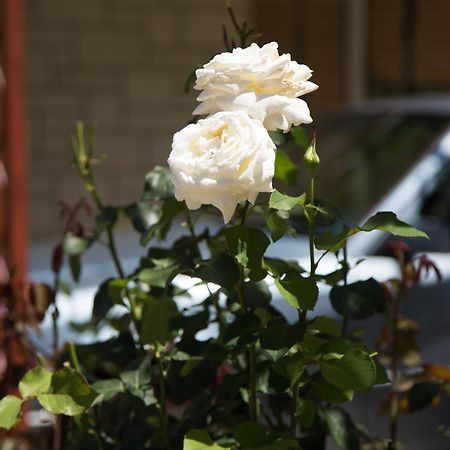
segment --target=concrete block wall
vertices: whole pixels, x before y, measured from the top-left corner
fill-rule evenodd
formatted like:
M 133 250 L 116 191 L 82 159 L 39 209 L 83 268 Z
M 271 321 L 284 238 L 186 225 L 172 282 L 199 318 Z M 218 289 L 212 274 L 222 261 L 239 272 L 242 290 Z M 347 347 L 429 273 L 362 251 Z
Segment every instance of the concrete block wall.
M 195 105 L 195 94 L 185 95 L 182 87 L 187 76 L 196 65 L 205 63 L 217 52 L 223 51 L 221 24 L 229 23 L 224 0 L 92 0 L 75 2 L 71 0 L 26 0 L 25 4 L 26 56 L 26 94 L 29 164 L 30 220 L 32 239 L 53 238 L 60 230 L 56 205 L 59 200 L 74 202 L 82 193 L 82 186 L 71 164 L 69 136 L 77 120 L 98 122 L 97 149 L 99 154 L 106 153 L 109 158 L 96 169 L 98 184 L 106 203 L 124 204 L 137 198 L 142 187 L 144 174 L 156 164 L 164 164 L 169 153 L 173 133 L 186 124 Z M 233 5 L 238 16 L 252 22 L 253 0 L 238 0 Z

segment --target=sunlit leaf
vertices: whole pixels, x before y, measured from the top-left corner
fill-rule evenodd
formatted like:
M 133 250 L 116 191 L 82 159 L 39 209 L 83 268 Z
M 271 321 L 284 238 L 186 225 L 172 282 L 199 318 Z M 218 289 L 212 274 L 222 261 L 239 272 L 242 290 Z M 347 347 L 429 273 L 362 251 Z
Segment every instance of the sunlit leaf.
M 371 231 L 376 229 L 379 230 L 384 231 L 397 236 L 408 237 L 419 237 L 428 238 L 428 235 L 424 232 L 417 229 L 398 219 L 394 213 L 390 212 L 379 212 L 368 219 L 363 226 L 359 227 L 363 231 Z
M 23 401 L 17 397 L 13 395 L 8 395 L 0 400 L 0 427 L 8 430 L 12 428 L 18 420 L 22 405 Z
M 42 407 L 52 414 L 61 414 L 71 416 L 79 415 L 86 411 L 91 406 L 97 395 L 89 386 L 83 377 L 76 371 L 67 367 L 58 370 L 53 374 L 48 392 L 39 394 L 37 398 Z
M 288 211 L 292 210 L 295 206 L 304 204 L 306 197 L 305 193 L 297 197 L 292 197 L 275 190 L 271 195 L 269 201 L 269 207 L 276 210 L 284 211 Z
M 23 398 L 28 398 L 35 397 L 40 394 L 48 391 L 51 384 L 52 374 L 53 373 L 43 367 L 38 367 L 29 371 L 28 371 L 19 384 L 19 391 Z

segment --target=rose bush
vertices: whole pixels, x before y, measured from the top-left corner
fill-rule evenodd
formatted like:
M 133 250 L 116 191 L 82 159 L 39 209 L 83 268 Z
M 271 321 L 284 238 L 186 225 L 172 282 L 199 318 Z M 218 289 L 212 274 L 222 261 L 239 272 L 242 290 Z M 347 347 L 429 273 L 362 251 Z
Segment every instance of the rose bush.
M 260 47 L 254 43 L 248 48 L 237 48 L 230 52 L 223 53 L 216 56 L 208 63 L 196 71 L 196 82 L 194 88 L 203 92 L 196 99 L 202 103 L 193 111 L 196 115 L 211 114 L 220 111 L 245 111 L 251 116 L 261 121 L 268 130 L 275 130 L 280 129 L 287 133 L 291 127 L 312 122 L 309 109 L 305 101 L 297 98 L 318 88 L 316 84 L 308 81 L 312 74 L 311 69 L 305 65 L 292 61 L 289 54 L 278 55 L 278 43 L 273 42 Z
M 309 109 L 297 96 L 317 88 L 308 81 L 312 71 L 278 54 L 275 42 L 260 48 L 256 45 L 217 56 L 198 73 L 197 88 L 203 89 L 201 113 L 212 114 L 175 134 L 169 161 L 170 170 L 158 166 L 146 174 L 142 196 L 134 203 L 117 206 L 105 205 L 98 191 L 92 167 L 96 160 L 93 133 L 87 140 L 81 123 L 71 141 L 75 165 L 98 213 L 94 228 L 87 231 L 76 218 L 80 203 L 67 213 L 64 242 L 58 242 L 54 253 L 55 295 L 62 290 L 61 278 L 63 261 L 67 261 L 76 282 L 81 275 L 83 254 L 97 242 L 107 246 L 116 273 L 101 283 L 95 295 L 91 321 L 78 327 L 98 331 L 107 326 L 116 333 L 109 341 L 58 347 L 58 315 L 55 303 L 52 310 L 55 353 L 47 360 L 38 357 L 38 367 L 24 375 L 16 391 L 0 400 L 0 427 L 10 429 L 20 418 L 22 410 L 38 403 L 51 414 L 60 415 L 54 423 L 52 449 L 89 450 L 221 450 L 325 450 L 329 436 L 344 450 L 386 447 L 358 425 L 340 405 L 376 385 L 390 382 L 371 345 L 363 342 L 348 326 L 350 320 L 365 319 L 376 314 L 390 315 L 390 304 L 381 285 L 371 278 L 347 285 L 348 265 L 345 242 L 353 235 L 378 230 L 410 238 L 427 236 L 387 212 L 378 213 L 363 224 L 346 224 L 334 208 L 319 206 L 314 194 L 315 170 L 320 163 L 314 140 L 309 144 L 299 128 L 272 134 L 274 138 L 303 152 L 309 191 L 294 197 L 272 189 L 272 180 L 290 183 L 299 168 L 272 141 L 266 129 L 289 130 L 292 124 L 310 122 Z M 294 234 L 299 215 L 305 219 L 310 265 L 303 268 L 298 261 L 266 256 L 269 245 L 287 234 Z M 129 220 L 141 239 L 143 254 L 133 271 L 125 271 L 116 247 L 114 230 L 119 217 Z M 319 284 L 331 286 L 331 303 L 343 320 L 310 314 L 319 299 Z M 197 231 L 196 220 L 209 211 L 200 206 L 214 204 L 230 225 Z M 331 252 L 337 256 L 338 268 L 329 274 L 318 271 L 322 258 Z M 286 300 L 293 312 L 288 318 L 281 313 L 271 296 Z M 267 226 L 249 226 L 246 221 L 251 214 Z M 317 233 L 317 218 L 325 219 L 330 228 Z M 254 205 L 258 192 L 272 193 Z M 176 227 L 178 238 L 166 239 L 171 228 Z M 432 386 L 433 401 L 437 387 L 445 389 L 445 381 Z M 247 29 L 238 29 L 241 40 L 250 35 Z
M 194 124 L 190 124 L 175 134 L 168 163 L 172 172 L 172 180 L 175 187 L 175 197 L 180 201 L 185 200 L 188 208 L 194 210 L 203 205 L 212 204 L 222 212 L 225 224 L 229 222 L 239 202 L 247 200 L 254 203 L 259 192 L 272 192 L 272 180 L 275 168 L 275 146 L 267 131 L 259 121 L 251 118 L 244 112 L 236 111 L 234 112 L 219 112 Z

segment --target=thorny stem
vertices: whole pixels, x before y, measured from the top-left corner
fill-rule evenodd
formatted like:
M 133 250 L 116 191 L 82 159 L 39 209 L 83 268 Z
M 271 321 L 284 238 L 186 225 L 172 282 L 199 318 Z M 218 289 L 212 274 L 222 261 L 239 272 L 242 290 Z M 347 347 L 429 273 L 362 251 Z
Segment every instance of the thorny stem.
M 168 430 L 168 417 L 166 405 L 165 373 L 163 365 L 160 355 L 159 343 L 155 342 L 155 358 L 157 362 L 159 373 L 159 383 L 160 391 L 159 393 L 160 397 L 159 401 L 160 411 L 160 417 L 162 428 L 164 438 L 167 450 L 170 450 L 171 448 L 170 440 Z
M 316 213 L 314 209 L 315 192 L 314 185 L 314 173 L 310 171 L 310 185 L 309 202 L 310 208 L 306 212 L 306 216 L 308 223 L 309 257 L 310 255 L 310 277 L 314 278 L 317 266 L 314 255 L 314 225 Z M 297 414 L 297 405 L 299 398 L 299 391 L 300 379 L 292 386 L 292 405 L 290 421 L 290 433 L 293 438 L 295 438 L 297 430 L 298 422 L 296 412 Z M 300 311 L 300 322 L 306 322 L 307 316 L 307 310 L 305 309 Z
M 248 354 L 249 381 L 250 387 L 249 412 L 250 419 L 252 422 L 256 422 L 258 418 L 257 403 L 256 374 L 256 346 L 253 342 L 250 346 Z M 241 306 L 241 313 L 244 314 L 247 308 L 245 300 L 244 285 L 245 280 L 244 267 L 239 263 L 239 279 L 237 287 L 238 296 Z M 238 224 L 244 227 L 248 210 L 250 204 L 246 200 L 245 206 L 238 208 Z

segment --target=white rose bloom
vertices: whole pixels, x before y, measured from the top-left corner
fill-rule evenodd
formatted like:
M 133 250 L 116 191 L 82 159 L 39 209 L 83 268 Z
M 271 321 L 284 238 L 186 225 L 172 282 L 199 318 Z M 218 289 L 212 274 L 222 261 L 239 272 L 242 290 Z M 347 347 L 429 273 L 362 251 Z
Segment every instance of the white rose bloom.
M 230 52 L 223 53 L 216 56 L 208 63 L 196 71 L 197 80 L 194 88 L 203 91 L 196 99 L 202 103 L 193 111 L 195 115 L 212 114 L 221 110 L 232 111 L 240 110 L 261 121 L 268 130 L 282 129 L 285 133 L 293 126 L 313 122 L 306 101 L 296 98 L 319 88 L 316 84 L 308 81 L 312 74 L 311 68 L 291 60 L 290 54 L 279 55 L 277 42 L 273 42 L 260 47 L 254 43 L 245 49 L 237 48 Z
M 193 210 L 197 209 L 203 204 L 212 204 L 222 212 L 225 223 L 230 221 L 238 203 L 247 200 L 254 203 L 259 192 L 273 192 L 272 179 L 274 175 L 275 146 L 267 131 L 260 122 L 240 111 L 238 112 L 219 112 L 194 124 L 190 124 L 174 135 L 171 153 L 168 160 L 175 189 L 175 197 L 180 201 L 185 200 L 188 208 Z

